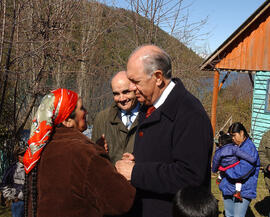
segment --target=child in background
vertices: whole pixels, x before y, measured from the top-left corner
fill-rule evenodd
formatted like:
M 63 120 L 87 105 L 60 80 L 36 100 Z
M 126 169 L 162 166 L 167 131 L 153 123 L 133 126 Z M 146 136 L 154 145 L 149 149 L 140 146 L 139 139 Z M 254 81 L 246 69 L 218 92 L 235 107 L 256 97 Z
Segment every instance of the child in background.
M 218 217 L 219 212 L 218 211 L 218 202 L 211 192 L 203 187 L 193 187 L 189 186 L 179 190 L 175 196 L 173 203 L 173 217 Z
M 225 171 L 230 168 L 233 167 L 239 163 L 241 159 L 247 161 L 252 164 L 256 162 L 256 160 L 247 153 L 241 150 L 237 145 L 233 144 L 232 138 L 229 134 L 225 134 L 222 130 L 218 139 L 218 141 L 217 148 L 214 155 L 213 159 L 212 168 L 212 172 L 216 173 L 216 172 L 220 171 L 220 173 L 217 182 L 219 184 L 222 178 Z M 236 189 L 234 196 L 236 198 L 242 201 L 241 192 L 242 184 L 240 179 L 235 185 Z
M 5 172 L 3 176 L 3 179 L 1 185 L 1 192 L 5 200 L 12 201 L 11 206 L 12 216 L 15 217 L 23 217 L 24 215 L 24 200 L 23 191 L 25 179 L 25 174 L 23 162 L 23 157 L 26 150 L 27 149 L 19 146 L 16 146 L 13 153 L 16 160 Z

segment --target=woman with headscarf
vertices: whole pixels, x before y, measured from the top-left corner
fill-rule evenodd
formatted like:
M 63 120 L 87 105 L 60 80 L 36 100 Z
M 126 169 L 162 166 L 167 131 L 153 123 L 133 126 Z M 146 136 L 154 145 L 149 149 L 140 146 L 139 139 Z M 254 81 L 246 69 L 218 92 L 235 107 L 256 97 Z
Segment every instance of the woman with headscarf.
M 63 88 L 53 91 L 44 97 L 36 113 L 31 129 L 30 138 L 28 142 L 29 146 L 24 156 L 24 165 L 27 176 L 26 180 L 25 201 L 25 216 L 30 217 L 96 217 L 106 215 L 118 215 L 127 212 L 132 205 L 135 194 L 135 189 L 128 183 L 124 177 L 117 173 L 115 169 L 107 158 L 105 150 L 99 146 L 95 145 L 84 135 L 80 133 L 86 129 L 86 116 L 87 112 L 84 108 L 81 100 L 75 92 Z

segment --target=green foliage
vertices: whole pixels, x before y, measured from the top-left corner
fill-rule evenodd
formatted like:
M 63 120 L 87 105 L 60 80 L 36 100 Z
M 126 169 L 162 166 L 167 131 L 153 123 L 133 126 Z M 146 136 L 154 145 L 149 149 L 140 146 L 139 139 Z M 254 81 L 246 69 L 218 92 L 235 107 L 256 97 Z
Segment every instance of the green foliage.
M 246 128 L 249 133 L 251 124 L 252 100 L 252 93 L 253 95 L 252 87 L 247 75 L 246 77 L 239 77 L 240 79 L 236 79 L 233 83 L 225 88 L 222 88 L 220 92 L 218 97 L 217 116 L 217 122 L 216 133 L 225 124 L 228 119 L 232 116 L 232 122 L 241 122 Z M 230 125 L 227 125 L 224 130 L 226 131 Z

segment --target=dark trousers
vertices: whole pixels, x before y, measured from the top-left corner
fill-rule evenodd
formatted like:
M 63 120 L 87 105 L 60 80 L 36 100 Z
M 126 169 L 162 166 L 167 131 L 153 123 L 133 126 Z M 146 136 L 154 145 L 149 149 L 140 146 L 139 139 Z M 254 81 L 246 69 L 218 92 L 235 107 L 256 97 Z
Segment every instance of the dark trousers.
M 12 217 L 24 217 L 24 201 L 20 200 L 16 201 L 18 202 L 12 202 L 11 209 L 12 213 Z

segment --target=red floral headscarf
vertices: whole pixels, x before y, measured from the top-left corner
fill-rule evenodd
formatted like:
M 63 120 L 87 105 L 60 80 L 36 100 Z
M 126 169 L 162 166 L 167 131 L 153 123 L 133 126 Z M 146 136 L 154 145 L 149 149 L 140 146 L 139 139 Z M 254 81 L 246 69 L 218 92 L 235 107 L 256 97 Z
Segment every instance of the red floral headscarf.
M 25 171 L 28 174 L 35 166 L 37 162 L 40 158 L 40 155 L 44 147 L 48 142 L 52 133 L 54 126 L 59 124 L 68 118 L 76 106 L 78 98 L 78 94 L 72 91 L 63 88 L 59 88 L 59 89 L 52 91 L 43 98 L 39 106 L 32 124 L 31 129 L 30 137 L 28 141 L 29 146 L 25 154 L 23 159 Z

